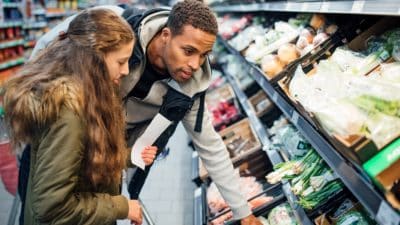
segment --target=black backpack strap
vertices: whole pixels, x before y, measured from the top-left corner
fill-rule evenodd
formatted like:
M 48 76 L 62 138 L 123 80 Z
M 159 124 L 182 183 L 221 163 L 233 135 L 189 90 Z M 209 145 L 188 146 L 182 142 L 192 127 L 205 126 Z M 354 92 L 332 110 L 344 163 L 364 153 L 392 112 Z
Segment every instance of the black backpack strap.
M 170 86 L 166 94 L 163 98 L 163 102 L 160 108 L 159 113 L 169 120 L 172 121 L 177 122 L 181 121 L 184 117 L 186 115 L 187 111 L 191 109 L 196 99 L 199 98 L 199 109 L 197 113 L 196 121 L 194 131 L 201 132 L 205 107 L 205 99 L 206 91 L 200 92 L 196 94 L 191 98 L 188 96 L 178 91 L 171 87 Z
M 195 95 L 193 98 L 199 97 L 199 109 L 197 115 L 196 122 L 194 130 L 196 132 L 201 132 L 202 130 L 203 118 L 204 114 L 205 100 L 206 90 Z
M 193 99 L 186 95 L 178 91 L 171 87 L 169 87 L 167 92 L 164 96 L 163 98 L 163 102 L 160 108 L 159 113 L 169 120 L 172 121 L 177 122 L 181 121 L 184 117 L 187 111 L 190 110 L 193 104 Z

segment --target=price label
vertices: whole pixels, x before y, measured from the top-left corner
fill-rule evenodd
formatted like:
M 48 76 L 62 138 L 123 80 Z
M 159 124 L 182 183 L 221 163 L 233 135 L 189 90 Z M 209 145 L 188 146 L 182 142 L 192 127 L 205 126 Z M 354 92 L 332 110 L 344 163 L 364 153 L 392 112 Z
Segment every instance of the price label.
M 358 0 L 354 1 L 351 11 L 351 12 L 356 13 L 362 12 L 365 2 L 364 0 Z
M 400 224 L 400 217 L 386 202 L 382 201 L 379 208 L 376 218 L 376 221 L 381 224 L 388 225 L 396 225 Z
M 310 3 L 305 2 L 307 3 L 303 3 L 301 9 L 301 11 L 304 11 L 302 12 L 307 11 L 309 4 Z
M 298 123 L 299 115 L 296 111 L 293 111 L 291 118 L 291 120 L 293 124 L 297 124 Z
M 289 10 L 292 6 L 293 3 L 289 2 L 287 4 L 286 2 L 285 10 L 288 11 L 289 11 Z
M 323 2 L 321 6 L 321 7 L 320 11 L 323 12 L 328 12 L 330 4 L 329 2 Z
M 197 188 L 194 193 L 194 197 L 197 198 L 201 196 L 201 188 Z
M 250 74 L 254 74 L 255 73 L 255 69 L 252 67 L 250 67 L 249 72 Z
M 272 100 L 276 103 L 278 99 L 278 95 L 277 92 L 274 92 L 272 96 Z
M 285 193 L 287 197 L 291 204 L 292 202 L 292 205 L 295 201 L 294 196 L 291 191 L 290 188 L 290 184 L 288 183 L 287 182 L 284 186 Z

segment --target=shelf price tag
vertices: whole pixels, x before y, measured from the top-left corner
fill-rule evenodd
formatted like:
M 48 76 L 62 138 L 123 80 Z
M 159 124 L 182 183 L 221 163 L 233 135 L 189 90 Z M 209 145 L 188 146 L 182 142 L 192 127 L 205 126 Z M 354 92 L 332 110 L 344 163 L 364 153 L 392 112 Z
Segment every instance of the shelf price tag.
M 323 2 L 320 9 L 321 12 L 328 12 L 330 4 L 329 2 Z
M 376 221 L 381 224 L 388 225 L 396 225 L 400 224 L 400 216 L 384 201 L 382 201 L 379 208 L 378 212 L 376 216 Z
M 288 2 L 287 4 L 286 2 L 285 11 L 288 11 L 290 8 L 292 3 Z
M 293 111 L 291 118 L 291 120 L 293 124 L 297 124 L 298 123 L 299 115 L 296 111 Z
M 362 12 L 365 2 L 364 0 L 355 0 L 353 3 L 353 5 L 351 11 L 353 13 L 357 13 Z
M 278 96 L 277 92 L 274 92 L 272 96 L 272 100 L 276 103 L 278 98 Z
M 310 3 L 304 2 L 306 3 L 302 3 L 301 11 L 304 11 L 302 12 L 307 11 L 309 4 Z

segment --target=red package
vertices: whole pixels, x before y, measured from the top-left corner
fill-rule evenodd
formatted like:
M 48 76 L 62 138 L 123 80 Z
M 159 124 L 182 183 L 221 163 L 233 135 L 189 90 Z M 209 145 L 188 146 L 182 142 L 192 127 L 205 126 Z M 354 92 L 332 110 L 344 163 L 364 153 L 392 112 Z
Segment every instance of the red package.
M 16 156 L 10 153 L 10 146 L 9 142 L 2 142 L 4 143 L 0 143 L 0 174 L 2 182 L 3 182 L 6 189 L 9 193 L 15 196 L 17 191 L 18 177 L 18 170 Z

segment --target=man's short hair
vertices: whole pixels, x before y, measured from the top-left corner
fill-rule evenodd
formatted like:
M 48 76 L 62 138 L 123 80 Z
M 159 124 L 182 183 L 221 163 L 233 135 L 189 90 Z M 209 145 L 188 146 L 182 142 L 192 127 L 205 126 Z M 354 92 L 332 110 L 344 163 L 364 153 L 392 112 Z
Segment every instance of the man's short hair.
M 218 26 L 216 18 L 210 8 L 201 1 L 197 0 L 185 0 L 174 5 L 170 14 L 168 18 L 167 25 L 170 28 L 173 35 L 177 35 L 182 33 L 182 30 L 185 25 L 189 25 L 193 26 L 193 27 L 214 35 L 217 35 L 218 31 Z

